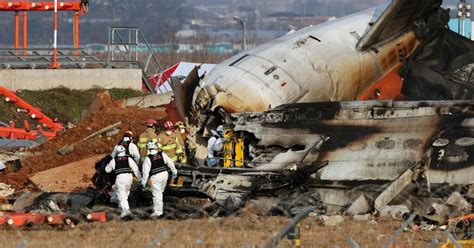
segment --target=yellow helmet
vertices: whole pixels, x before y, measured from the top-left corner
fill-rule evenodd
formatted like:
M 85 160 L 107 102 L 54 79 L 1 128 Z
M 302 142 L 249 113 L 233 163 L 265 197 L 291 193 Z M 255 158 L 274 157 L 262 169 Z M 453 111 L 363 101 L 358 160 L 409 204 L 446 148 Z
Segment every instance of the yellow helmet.
M 224 132 L 224 138 L 232 138 L 233 136 L 233 130 L 231 129 L 226 129 Z

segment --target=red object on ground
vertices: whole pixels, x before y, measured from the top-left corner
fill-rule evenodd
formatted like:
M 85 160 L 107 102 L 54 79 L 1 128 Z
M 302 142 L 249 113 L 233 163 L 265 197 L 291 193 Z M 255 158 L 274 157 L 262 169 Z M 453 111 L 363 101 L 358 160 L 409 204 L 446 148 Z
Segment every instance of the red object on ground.
M 104 212 L 99 212 L 95 213 L 90 213 L 86 216 L 87 220 L 91 221 L 92 222 L 106 222 L 107 220 L 106 213 Z
M 54 226 L 55 225 L 61 225 L 65 224 L 65 219 L 67 218 L 66 214 L 51 214 L 46 217 L 47 224 L 50 225 Z
M 20 98 L 13 92 L 4 87 L 0 86 L 0 95 L 5 95 L 5 101 L 11 103 L 16 104 L 20 108 L 24 110 L 29 116 L 31 118 L 43 124 L 47 128 L 51 130 L 50 132 L 43 132 L 42 128 L 38 128 L 49 140 L 55 137 L 57 132 L 63 129 L 63 125 L 50 118 L 45 115 L 38 109 L 32 106 L 28 103 Z M 22 139 L 35 140 L 38 136 L 37 131 L 31 130 L 28 123 L 25 119 L 24 124 L 24 129 L 15 128 L 14 123 L 10 121 L 10 127 L 0 127 L 0 137 L 6 137 L 10 139 Z
M 460 217 L 450 218 L 449 221 L 457 221 L 455 222 L 463 221 L 467 221 L 474 220 L 474 214 L 470 214 L 468 215 L 462 216 Z
M 6 224 L 10 226 L 21 227 L 30 224 L 36 225 L 40 225 L 44 224 L 46 220 L 46 216 L 44 214 L 30 213 L 13 213 L 15 214 L 8 215 L 6 218 Z

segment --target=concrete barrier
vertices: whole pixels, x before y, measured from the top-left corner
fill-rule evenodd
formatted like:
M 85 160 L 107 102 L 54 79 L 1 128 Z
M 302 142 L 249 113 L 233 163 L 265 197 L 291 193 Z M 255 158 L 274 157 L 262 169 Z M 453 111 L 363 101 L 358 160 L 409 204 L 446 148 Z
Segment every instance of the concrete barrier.
M 30 90 L 44 90 L 63 86 L 72 89 L 82 90 L 87 89 L 100 87 L 101 88 L 128 88 L 138 90 L 142 90 L 142 71 L 139 69 L 61 69 L 57 70 L 47 69 L 15 69 L 13 70 L 0 70 L 0 85 L 13 90 L 25 89 Z

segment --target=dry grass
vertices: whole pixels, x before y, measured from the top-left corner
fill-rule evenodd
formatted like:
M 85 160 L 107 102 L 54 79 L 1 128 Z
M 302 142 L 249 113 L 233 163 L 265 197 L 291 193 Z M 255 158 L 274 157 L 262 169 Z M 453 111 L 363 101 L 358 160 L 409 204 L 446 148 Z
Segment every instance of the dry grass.
M 263 247 L 280 228 L 286 224 L 287 219 L 283 217 L 230 217 L 232 218 L 173 221 L 168 220 L 150 221 L 113 222 L 104 223 L 82 224 L 71 230 L 57 230 L 50 228 L 44 228 L 36 230 L 0 230 L 0 243 L 4 247 L 155 247 L 159 246 L 164 247 Z M 383 221 L 376 225 L 365 222 L 356 222 L 348 220 L 340 227 L 322 227 L 316 217 L 310 217 L 302 223 L 302 247 L 349 247 L 347 240 L 351 237 L 362 247 L 382 247 L 401 223 L 389 220 Z M 435 232 L 423 232 L 417 233 L 405 232 L 397 241 L 400 247 L 428 247 L 430 241 L 436 238 L 442 240 L 446 239 L 442 234 Z M 291 247 L 291 243 L 286 240 L 281 242 L 279 247 Z M 18 246 L 26 243 L 28 246 Z

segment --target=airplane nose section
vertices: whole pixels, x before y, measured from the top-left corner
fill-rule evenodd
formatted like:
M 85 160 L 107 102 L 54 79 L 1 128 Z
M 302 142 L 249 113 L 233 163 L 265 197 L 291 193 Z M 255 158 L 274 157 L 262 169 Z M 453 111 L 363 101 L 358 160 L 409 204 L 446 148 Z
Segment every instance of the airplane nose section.
M 234 67 L 222 67 L 217 72 L 207 75 L 203 82 L 210 96 L 214 99 L 213 104 L 213 108 L 221 107 L 229 113 L 248 112 L 259 112 L 264 111 L 279 104 L 281 100 L 275 92 L 269 89 L 267 84 L 253 74 Z

